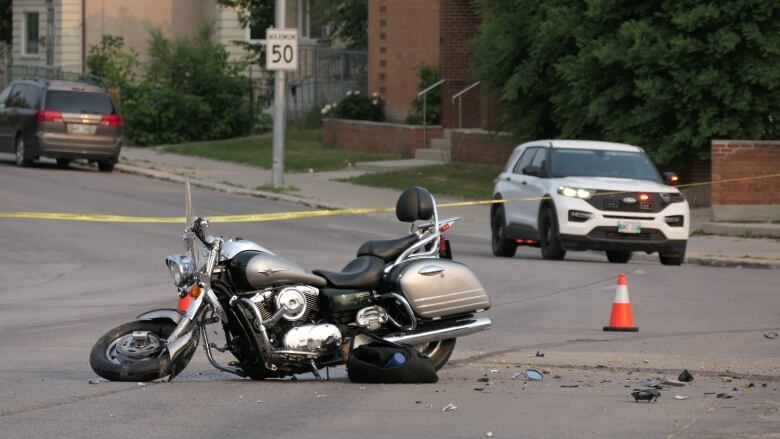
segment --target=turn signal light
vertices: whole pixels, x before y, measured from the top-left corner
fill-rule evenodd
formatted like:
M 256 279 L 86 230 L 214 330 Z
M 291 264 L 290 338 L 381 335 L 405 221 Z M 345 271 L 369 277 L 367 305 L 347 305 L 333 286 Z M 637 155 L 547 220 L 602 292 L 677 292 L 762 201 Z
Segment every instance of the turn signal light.
M 639 196 L 639 200 L 642 201 L 647 201 L 649 199 L 649 195 L 645 194 L 640 194 Z
M 190 296 L 193 298 L 197 298 L 199 297 L 201 293 L 201 289 L 199 285 L 195 284 L 197 285 L 193 285 L 190 291 Z

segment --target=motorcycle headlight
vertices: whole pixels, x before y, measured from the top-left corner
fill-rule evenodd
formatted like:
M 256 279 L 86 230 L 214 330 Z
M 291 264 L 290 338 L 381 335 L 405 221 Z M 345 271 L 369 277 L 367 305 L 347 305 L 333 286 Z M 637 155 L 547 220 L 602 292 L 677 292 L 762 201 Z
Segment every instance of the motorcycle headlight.
M 172 277 L 176 287 L 184 287 L 194 282 L 196 277 L 196 271 L 194 259 L 188 256 L 180 255 L 166 257 L 166 264 Z
M 568 186 L 559 186 L 557 192 L 562 195 L 568 197 L 573 198 L 588 199 L 592 197 L 595 191 L 587 189 L 570 187 Z

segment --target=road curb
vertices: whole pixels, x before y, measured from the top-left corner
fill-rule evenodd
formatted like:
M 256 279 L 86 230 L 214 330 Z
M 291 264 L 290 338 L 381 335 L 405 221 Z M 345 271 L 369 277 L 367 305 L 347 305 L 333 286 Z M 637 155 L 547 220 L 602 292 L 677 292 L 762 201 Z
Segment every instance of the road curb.
M 717 257 L 697 256 L 687 256 L 684 263 L 703 266 L 729 268 L 771 269 L 780 269 L 780 261 L 743 258 L 727 258 Z M 644 261 L 657 261 L 657 256 L 644 254 L 638 255 L 635 254 L 634 259 Z
M 299 197 L 266 191 L 254 190 L 190 177 L 190 183 L 194 186 L 215 190 L 230 194 L 239 195 L 245 195 L 277 201 L 288 202 L 312 208 L 326 210 L 339 210 L 349 208 L 346 206 L 340 206 Z M 176 174 L 160 170 L 125 164 L 117 164 L 114 169 L 123 173 L 142 176 L 159 180 L 164 181 L 183 183 L 185 179 L 183 175 Z

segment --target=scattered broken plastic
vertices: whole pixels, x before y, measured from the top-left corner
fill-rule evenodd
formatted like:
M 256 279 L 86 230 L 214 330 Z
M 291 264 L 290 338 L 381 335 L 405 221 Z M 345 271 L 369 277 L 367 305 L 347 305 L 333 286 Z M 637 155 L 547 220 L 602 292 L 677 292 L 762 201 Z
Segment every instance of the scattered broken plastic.
M 540 351 L 537 351 L 535 356 L 538 357 L 544 357 L 545 355 L 544 353 L 540 353 Z
M 777 339 L 778 337 L 778 333 L 776 332 L 769 332 L 764 334 L 764 337 L 768 339 Z
M 493 437 L 493 432 L 489 431 L 486 433 L 486 437 Z
M 141 382 L 137 382 L 137 386 L 145 386 L 145 383 Z
M 673 399 L 680 400 L 685 400 L 690 399 L 690 396 L 681 395 L 677 394 L 676 393 L 673 397 Z
M 733 398 L 733 396 L 729 394 L 725 393 L 718 393 L 716 396 L 716 398 L 721 399 L 729 399 Z
M 524 372 L 526 379 L 527 379 L 531 381 L 542 381 L 543 379 L 543 374 L 539 371 L 535 369 L 528 369 Z
M 661 395 L 660 391 L 652 388 L 637 390 L 631 393 L 631 395 L 635 400 L 635 402 L 644 401 L 650 402 L 657 401 Z
M 316 397 L 319 398 L 323 398 L 328 396 L 325 394 L 317 394 Z
M 573 385 L 560 385 L 561 388 L 577 388 L 580 386 L 576 384 L 571 384 Z
M 678 377 L 678 380 L 686 383 L 694 381 L 694 378 L 686 368 Z
M 457 410 L 458 407 L 451 403 L 449 403 L 441 410 L 445 412 L 448 411 L 452 411 Z
M 261 400 L 256 400 L 255 403 L 260 404 L 264 402 Z
M 646 379 L 639 382 L 638 385 L 642 386 L 643 387 L 656 388 L 660 388 L 663 381 L 659 378 L 654 378 L 656 379 Z
M 99 379 L 91 379 L 89 380 L 89 384 L 96 385 L 100 383 L 98 382 L 102 381 L 98 378 Z
M 492 369 L 491 368 L 490 373 L 497 373 L 499 372 L 498 369 Z
M 660 384 L 665 385 L 679 387 L 685 386 L 685 383 L 681 381 L 671 380 L 665 380 Z

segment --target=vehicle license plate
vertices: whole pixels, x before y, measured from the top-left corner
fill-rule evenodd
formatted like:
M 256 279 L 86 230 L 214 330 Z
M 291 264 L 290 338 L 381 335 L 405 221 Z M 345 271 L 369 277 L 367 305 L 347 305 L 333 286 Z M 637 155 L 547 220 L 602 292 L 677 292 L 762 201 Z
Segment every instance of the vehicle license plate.
M 636 234 L 641 233 L 641 223 L 637 222 L 632 222 L 618 221 L 618 232 L 623 233 Z
M 72 123 L 67 124 L 67 131 L 71 134 L 94 134 L 97 128 L 93 125 L 82 124 Z

